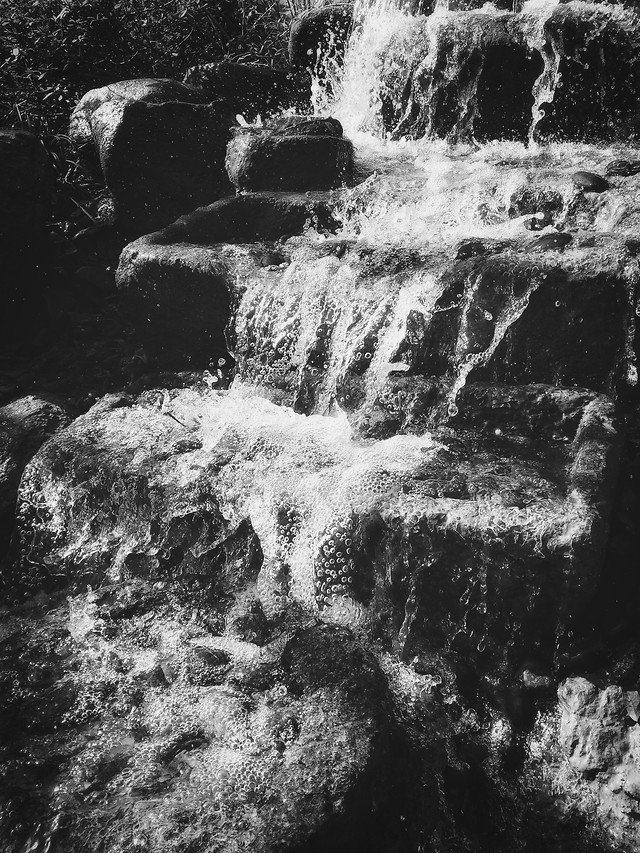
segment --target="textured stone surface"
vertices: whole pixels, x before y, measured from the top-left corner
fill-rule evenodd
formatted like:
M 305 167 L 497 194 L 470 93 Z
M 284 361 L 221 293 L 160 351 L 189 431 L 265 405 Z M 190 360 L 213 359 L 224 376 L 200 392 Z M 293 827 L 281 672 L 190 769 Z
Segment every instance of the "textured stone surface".
M 259 115 L 262 119 L 294 107 L 304 113 L 309 107 L 311 95 L 311 87 L 309 78 L 295 73 L 277 70 L 267 66 L 251 65 L 229 62 L 215 62 L 194 66 L 187 71 L 184 79 L 185 83 L 205 91 L 211 100 L 222 99 L 234 114 L 240 113 L 246 121 L 255 121 Z
M 71 118 L 70 136 L 88 164 L 98 165 L 113 199 L 115 223 L 125 234 L 135 236 L 155 229 L 170 222 L 179 215 L 216 199 L 228 191 L 223 162 L 232 116 L 229 107 L 218 102 L 212 104 L 206 92 L 173 80 L 152 79 L 122 81 L 87 93 L 78 104 Z
M 14 522 L 16 497 L 20 478 L 27 463 L 45 441 L 60 429 L 69 423 L 70 418 L 59 406 L 30 395 L 0 408 L 0 552 L 3 552 L 8 544 L 10 532 Z
M 558 799 L 559 810 L 565 815 L 580 814 L 597 825 L 605 849 L 628 851 L 637 850 L 640 839 L 637 805 L 640 794 L 640 731 L 638 725 L 640 710 L 640 695 L 636 689 L 626 690 L 613 683 L 600 688 L 585 677 L 574 677 L 563 681 L 558 690 L 558 706 L 556 715 L 544 715 L 533 733 L 534 753 L 541 748 L 546 751 L 546 785 Z
M 12 736 L 0 729 L 0 773 L 12 775 L 11 785 L 0 788 L 0 829 L 11 853 L 22 843 L 48 844 L 55 850 L 76 851 L 90 843 L 97 849 L 133 853 L 143 847 L 177 853 L 186 849 L 249 852 L 294 850 L 382 851 L 381 836 L 387 829 L 381 818 L 394 786 L 386 684 L 377 662 L 347 631 L 305 623 L 274 634 L 261 647 L 211 630 L 203 616 L 223 603 L 206 589 L 196 616 L 185 580 L 160 590 L 144 583 L 112 586 L 72 598 L 68 604 L 49 601 L 44 627 L 34 632 L 29 611 L 13 618 L 0 640 L 3 687 L 0 704 Z M 16 773 L 16 757 L 27 743 L 32 755 L 47 757 L 27 763 Z M 21 805 L 27 797 L 31 821 L 25 825 Z

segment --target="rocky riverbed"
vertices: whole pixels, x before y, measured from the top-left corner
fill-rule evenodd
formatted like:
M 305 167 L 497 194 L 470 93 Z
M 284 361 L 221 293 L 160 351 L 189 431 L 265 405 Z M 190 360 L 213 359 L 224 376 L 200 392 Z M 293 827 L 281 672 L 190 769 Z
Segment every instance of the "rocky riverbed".
M 640 84 L 637 12 L 624 5 L 526 2 L 523 7 L 366 3 L 307 11 L 291 25 L 290 70 L 212 63 L 189 69 L 184 80 L 119 81 L 86 94 L 71 117 L 71 135 L 88 170 L 104 183 L 103 220 L 78 234 L 50 223 L 52 185 L 45 152 L 35 136 L 7 129 L 0 136 L 0 180 L 8 189 L 0 250 L 8 276 L 0 382 L 0 523 L 2 611 L 0 634 L 0 846 L 11 853 L 180 853 L 370 851 L 389 853 L 635 852 L 640 844 L 640 637 L 637 630 L 638 476 L 637 326 L 640 273 L 640 154 L 634 98 Z

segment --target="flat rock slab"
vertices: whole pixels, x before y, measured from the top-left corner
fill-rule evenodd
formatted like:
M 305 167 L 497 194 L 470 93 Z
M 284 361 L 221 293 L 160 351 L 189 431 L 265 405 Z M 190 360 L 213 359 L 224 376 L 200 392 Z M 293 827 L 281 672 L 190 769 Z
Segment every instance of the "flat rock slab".
M 7 580 L 26 590 L 136 578 L 166 578 L 187 573 L 209 579 L 223 598 L 254 582 L 263 611 L 271 620 L 296 603 L 330 621 L 386 633 L 403 648 L 412 636 L 426 635 L 430 642 L 489 646 L 500 661 L 509 643 L 549 647 L 560 622 L 585 599 L 597 577 L 607 530 L 608 495 L 616 466 L 616 438 L 610 402 L 595 395 L 572 395 L 550 420 L 553 427 L 530 439 L 524 430 L 479 432 L 466 425 L 423 436 L 398 436 L 377 442 L 354 441 L 346 418 L 305 417 L 240 392 L 220 393 L 184 389 L 144 393 L 138 400 L 107 399 L 49 442 L 27 467 L 20 486 L 15 565 Z M 541 398 L 540 411 L 553 407 L 553 395 L 531 390 L 528 398 Z

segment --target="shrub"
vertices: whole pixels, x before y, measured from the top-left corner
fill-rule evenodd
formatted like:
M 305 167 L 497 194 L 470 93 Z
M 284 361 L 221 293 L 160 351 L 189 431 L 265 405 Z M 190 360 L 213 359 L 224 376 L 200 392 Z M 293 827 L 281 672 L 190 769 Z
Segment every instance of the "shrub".
M 23 127 L 45 135 L 65 133 L 71 110 L 79 98 L 89 89 L 123 79 L 145 76 L 163 76 L 180 78 L 189 65 L 224 58 L 277 66 L 286 62 L 287 17 L 278 0 L 29 0 L 0 0 L 0 124 Z

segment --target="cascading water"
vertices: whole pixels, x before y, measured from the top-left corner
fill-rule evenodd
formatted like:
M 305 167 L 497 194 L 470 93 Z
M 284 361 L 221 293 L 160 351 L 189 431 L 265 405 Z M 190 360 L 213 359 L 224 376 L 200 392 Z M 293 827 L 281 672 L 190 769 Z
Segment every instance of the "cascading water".
M 18 502 L 17 583 L 56 586 L 61 578 L 94 588 L 71 599 L 66 618 L 70 682 L 80 699 L 61 719 L 87 731 L 72 742 L 50 797 L 50 823 L 43 819 L 22 850 L 87 849 L 161 853 L 337 849 L 376 851 L 517 850 L 531 790 L 514 793 L 513 768 L 530 721 L 514 672 L 524 672 L 546 702 L 544 671 L 558 671 L 560 640 L 593 596 L 601 569 L 619 448 L 614 414 L 637 379 L 634 353 L 640 217 L 640 166 L 631 103 L 639 85 L 634 12 L 612 5 L 531 0 L 512 10 L 439 0 L 429 14 L 414 14 L 392 0 L 357 0 L 344 65 L 324 65 L 313 85 L 314 111 L 338 118 L 357 151 L 351 184 L 324 195 L 331 217 L 309 217 L 304 233 L 274 242 L 207 243 L 207 212 L 196 214 L 196 251 L 179 222 L 167 243 L 131 244 L 129 257 L 153 251 L 153 301 L 162 301 L 162 263 L 188 292 L 192 259 L 206 286 L 225 280 L 233 309 L 227 339 L 238 368 L 232 389 L 220 392 L 210 371 L 199 385 L 106 399 L 45 446 L 24 473 Z M 402 765 L 391 785 L 393 821 L 373 815 L 369 785 L 388 744 L 375 726 L 390 704 L 426 771 Z M 534 808 L 531 849 L 566 850 L 566 844 L 536 846 L 541 822 Z M 366 678 L 379 685 L 377 665 L 389 683 L 370 703 Z M 354 652 L 345 627 L 374 652 L 370 659 Z M 486 815 L 469 807 L 478 791 L 493 805 Z M 350 810 L 373 826 L 368 843 Z M 231 206 L 229 234 L 244 223 Z M 300 639 L 314 622 L 309 653 Z
M 593 267 L 594 258 L 615 265 L 616 240 L 632 236 L 638 224 L 637 177 L 613 181 L 609 193 L 585 193 L 571 175 L 576 168 L 601 174 L 609 162 L 622 156 L 636 162 L 640 151 L 621 142 L 543 141 L 540 123 L 554 121 L 554 111 L 579 111 L 581 96 L 592 101 L 588 115 L 607 115 L 608 127 L 576 123 L 576 140 L 599 134 L 604 141 L 623 131 L 614 122 L 619 86 L 608 93 L 611 111 L 597 101 L 605 84 L 614 84 L 625 62 L 631 79 L 638 79 L 637 57 L 632 49 L 634 13 L 621 7 L 580 3 L 527 2 L 518 12 L 504 12 L 487 3 L 479 10 L 459 12 L 440 2 L 430 15 L 411 15 L 397 1 L 360 2 L 354 5 L 354 24 L 342 67 L 323 68 L 314 85 L 314 111 L 338 117 L 357 147 L 357 184 L 336 199 L 341 244 L 314 240 L 289 241 L 283 292 L 273 299 L 258 280 L 248 283 L 237 317 L 237 351 L 242 375 L 267 389 L 275 385 L 298 411 L 328 413 L 335 404 L 348 408 L 372 406 L 391 375 L 403 372 L 443 376 L 424 362 L 424 347 L 434 315 L 447 307 L 441 301 L 452 259 L 498 252 L 530 296 L 549 276 L 559 255 L 539 254 L 536 248 L 562 230 L 580 238 L 563 254 L 574 276 Z M 447 371 L 448 405 L 434 409 L 434 417 L 455 407 L 455 398 L 472 371 L 485 366 L 529 302 L 515 292 L 500 305 L 495 317 L 484 307 L 485 320 L 493 323 L 492 341 L 478 351 L 465 347 L 464 317 Z M 622 278 L 630 299 L 637 275 L 636 261 L 627 251 Z M 549 381 L 549 376 L 525 371 L 516 377 L 520 381 Z M 573 104 L 563 93 L 579 78 L 582 88 Z M 628 346 L 627 376 L 634 377 L 633 354 Z M 473 282 L 467 282 L 467 313 L 472 307 Z M 577 248 L 594 240 L 597 234 L 597 253 Z M 562 117 L 557 119 L 559 140 L 566 136 Z M 557 374 L 556 379 L 579 381 L 581 377 Z M 635 84 L 623 87 L 623 100 Z M 587 34 L 578 45 L 575 32 Z

